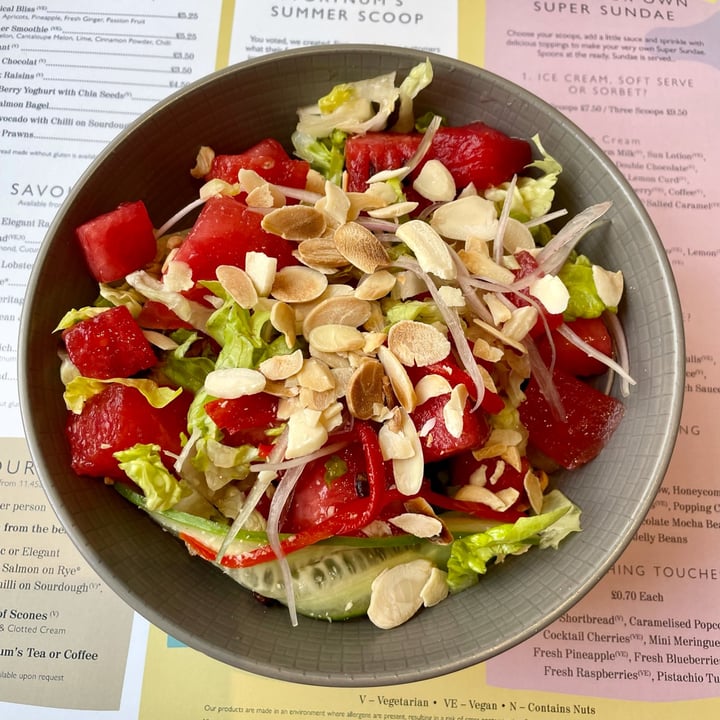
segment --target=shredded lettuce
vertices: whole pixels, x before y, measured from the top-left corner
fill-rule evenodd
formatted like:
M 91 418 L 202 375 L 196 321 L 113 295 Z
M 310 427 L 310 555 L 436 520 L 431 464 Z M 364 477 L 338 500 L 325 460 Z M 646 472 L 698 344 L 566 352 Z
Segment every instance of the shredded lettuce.
M 326 179 L 338 185 L 342 183 L 345 159 L 344 151 L 347 134 L 339 130 L 334 130 L 328 137 L 318 138 L 295 131 L 292 136 L 291 140 L 297 156 L 310 163 L 311 167 L 322 174 Z
M 555 490 L 546 495 L 541 513 L 534 516 L 522 517 L 514 523 L 499 524 L 483 532 L 455 539 L 448 562 L 448 582 L 451 592 L 458 592 L 477 583 L 480 575 L 486 573 L 488 565 L 491 561 L 502 562 L 506 556 L 522 554 L 534 546 L 556 548 L 559 542 L 572 532 L 580 530 L 579 520 L 580 510 L 559 491 Z
M 87 306 L 77 309 L 73 309 L 65 313 L 54 330 L 54 332 L 68 329 L 85 320 L 90 319 L 99 315 L 109 307 Z
M 558 273 L 558 277 L 562 280 L 568 290 L 570 295 L 567 308 L 563 314 L 565 321 L 571 321 L 579 317 L 584 318 L 597 318 L 607 309 L 615 312 L 616 308 L 609 308 L 602 300 L 598 294 L 593 277 L 592 263 L 585 255 L 577 255 L 574 259 L 565 263 Z
M 400 85 L 399 92 L 399 101 L 398 118 L 392 129 L 396 132 L 410 132 L 415 125 L 413 103 L 414 98 L 433 81 L 433 70 L 431 61 L 427 60 L 413 67 Z
M 126 474 L 134 482 L 142 489 L 145 497 L 145 507 L 152 511 L 163 511 L 172 508 L 185 496 L 190 494 L 189 489 L 185 488 L 167 469 L 163 464 L 160 454 L 161 449 L 159 445 L 138 443 L 130 448 L 112 454 L 119 462 L 119 466 Z
M 413 300 L 406 301 L 387 301 L 383 303 L 383 307 L 388 327 L 403 320 L 408 320 L 422 322 L 429 324 L 445 322 L 443 317 L 434 302 Z
M 120 378 L 101 379 L 76 376 L 70 380 L 66 387 L 63 395 L 67 409 L 76 414 L 80 414 L 86 401 L 103 391 L 109 384 L 118 384 L 138 389 L 153 407 L 160 408 L 164 407 L 181 394 L 182 388 L 175 389 L 158 385 L 150 379 Z
M 176 349 L 167 353 L 163 367 L 164 374 L 172 383 L 196 393 L 203 387 L 205 379 L 208 373 L 215 369 L 215 362 L 213 358 L 205 356 L 188 356 L 187 354 L 198 338 L 198 333 L 181 330 L 173 334 L 173 339 L 180 343 Z

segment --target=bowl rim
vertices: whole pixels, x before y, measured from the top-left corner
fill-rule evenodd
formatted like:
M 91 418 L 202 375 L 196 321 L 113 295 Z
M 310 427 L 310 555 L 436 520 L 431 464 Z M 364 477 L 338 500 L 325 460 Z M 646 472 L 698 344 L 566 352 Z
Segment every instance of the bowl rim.
M 558 618 L 589 592 L 624 552 L 650 507 L 669 465 L 679 431 L 684 392 L 685 340 L 680 301 L 672 269 L 657 231 L 645 207 L 619 169 L 597 144 L 577 125 L 549 103 L 515 83 L 495 73 L 455 58 L 397 46 L 362 44 L 333 44 L 292 49 L 249 59 L 210 73 L 173 93 L 137 117 L 102 150 L 79 177 L 49 227 L 30 274 L 20 320 L 18 367 L 21 415 L 30 452 L 51 505 L 63 523 L 72 541 L 95 572 L 104 565 L 101 556 L 82 534 L 77 532 L 59 494 L 49 480 L 51 472 L 46 463 L 41 445 L 33 434 L 29 390 L 31 381 L 25 361 L 30 343 L 30 322 L 40 271 L 50 246 L 49 239 L 56 235 L 65 214 L 99 167 L 146 122 L 181 99 L 224 77 L 291 58 L 330 56 L 338 53 L 391 55 L 401 62 L 419 62 L 427 58 L 434 64 L 485 76 L 494 85 L 537 106 L 557 123 L 582 141 L 620 189 L 657 250 L 657 260 L 669 291 L 668 298 L 676 341 L 677 352 L 673 368 L 676 380 L 669 410 L 671 426 L 665 435 L 661 453 L 656 462 L 657 476 L 636 511 L 631 531 L 607 553 L 604 561 L 584 584 L 575 588 L 541 623 L 528 626 L 491 648 L 480 648 L 475 652 L 444 663 L 442 667 L 390 673 L 365 673 L 331 676 L 325 673 L 314 674 L 270 663 L 248 662 L 219 647 L 199 647 L 195 637 L 145 604 L 142 597 L 116 579 L 112 571 L 101 576 L 108 586 L 136 612 L 172 636 L 227 664 L 272 678 L 315 685 L 357 687 L 414 682 L 457 671 L 484 661 L 521 643 Z

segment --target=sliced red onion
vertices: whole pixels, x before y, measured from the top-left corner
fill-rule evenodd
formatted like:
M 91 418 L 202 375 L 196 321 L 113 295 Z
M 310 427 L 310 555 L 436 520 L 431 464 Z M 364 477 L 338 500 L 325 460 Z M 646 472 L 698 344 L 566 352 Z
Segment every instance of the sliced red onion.
M 619 365 L 623 370 L 621 377 L 621 393 L 623 397 L 627 397 L 630 392 L 629 384 L 635 384 L 630 375 L 629 370 L 629 354 L 625 332 L 619 319 L 615 313 L 607 311 L 602 315 L 610 332 L 614 343 Z
M 497 231 L 493 243 L 493 259 L 496 264 L 501 265 L 504 248 L 504 235 L 510 213 L 514 193 L 517 181 L 517 175 L 513 175 L 508 187 L 506 193 L 501 213 L 499 217 Z
M 207 198 L 198 198 L 188 204 L 177 212 L 171 217 L 159 228 L 155 232 L 155 237 L 158 238 L 164 236 L 168 231 L 172 227 L 184 217 L 198 207 L 202 205 L 206 202 Z

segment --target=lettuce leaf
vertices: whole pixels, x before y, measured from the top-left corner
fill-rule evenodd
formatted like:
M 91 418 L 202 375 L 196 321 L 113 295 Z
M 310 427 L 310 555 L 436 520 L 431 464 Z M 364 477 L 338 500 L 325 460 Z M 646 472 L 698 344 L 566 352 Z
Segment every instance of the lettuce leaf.
M 565 321 L 571 321 L 579 317 L 586 318 L 597 318 L 607 309 L 615 310 L 612 308 L 608 308 L 599 296 L 594 281 L 591 261 L 585 255 L 578 255 L 573 260 L 566 262 L 557 274 L 568 290 L 570 295 L 567 307 L 563 315 Z
M 534 516 L 522 517 L 514 523 L 499 524 L 483 532 L 456 539 L 453 543 L 450 557 L 448 561 L 448 582 L 451 592 L 458 592 L 477 583 L 480 575 L 485 573 L 490 562 L 502 562 L 506 556 L 522 554 L 534 546 L 557 548 L 559 542 L 572 532 L 580 530 L 579 518 L 580 510 L 559 491 L 553 490 L 546 496 L 541 513 Z
M 204 386 L 205 376 L 215 368 L 215 362 L 213 358 L 201 355 L 188 357 L 187 353 L 198 338 L 197 333 L 180 330 L 173 334 L 173 338 L 180 343 L 176 349 L 167 353 L 163 365 L 163 373 L 173 383 L 196 393 Z
M 76 414 L 80 414 L 86 401 L 100 393 L 110 384 L 118 384 L 133 387 L 143 394 L 146 399 L 153 407 L 160 408 L 165 407 L 182 392 L 182 388 L 173 389 L 169 387 L 157 385 L 154 381 L 148 379 L 120 378 L 101 379 L 76 376 L 67 384 L 63 395 L 67 409 Z
M 148 510 L 157 511 L 168 510 L 177 504 L 182 498 L 190 493 L 165 467 L 160 456 L 160 446 L 155 444 L 142 444 L 138 443 L 130 448 L 112 454 L 119 462 L 119 466 L 135 484 L 142 488 L 145 498 L 145 506 Z

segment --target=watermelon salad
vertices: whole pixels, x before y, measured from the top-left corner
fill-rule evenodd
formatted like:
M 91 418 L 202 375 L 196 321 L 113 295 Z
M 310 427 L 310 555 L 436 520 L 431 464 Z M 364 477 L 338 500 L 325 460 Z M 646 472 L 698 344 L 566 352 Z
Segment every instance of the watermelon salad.
M 367 615 L 379 628 L 396 627 L 422 609 L 477 583 L 490 566 L 532 549 L 553 548 L 580 527 L 580 511 L 553 481 L 554 471 L 578 468 L 598 455 L 622 420 L 624 404 L 609 391 L 616 377 L 623 395 L 632 383 L 617 310 L 623 291 L 622 272 L 600 267 L 576 249 L 579 241 L 609 209 L 609 202 L 590 207 L 571 219 L 552 204 L 560 166 L 538 139 L 512 138 L 479 120 L 459 127 L 436 113 L 416 118 L 413 100 L 432 79 L 432 66 L 426 61 L 398 84 L 395 73 L 338 85 L 316 103 L 298 110 L 297 129 L 285 145 L 271 137 L 232 155 L 201 146 L 191 172 L 198 181 L 198 198 L 159 226 L 139 197 L 82 224 L 76 235 L 99 290 L 95 304 L 66 312 L 57 327 L 72 466 L 77 475 L 101 478 L 184 543 L 192 554 L 217 566 L 263 601 L 285 604 L 295 625 L 299 614 L 333 621 Z M 199 206 L 194 222 L 183 220 Z

